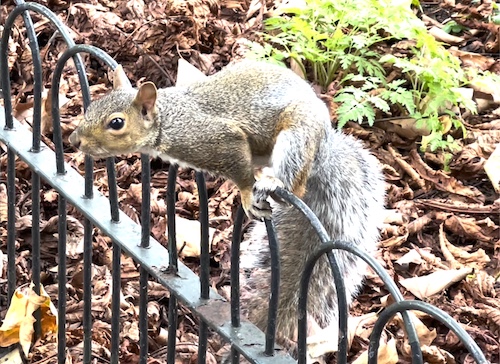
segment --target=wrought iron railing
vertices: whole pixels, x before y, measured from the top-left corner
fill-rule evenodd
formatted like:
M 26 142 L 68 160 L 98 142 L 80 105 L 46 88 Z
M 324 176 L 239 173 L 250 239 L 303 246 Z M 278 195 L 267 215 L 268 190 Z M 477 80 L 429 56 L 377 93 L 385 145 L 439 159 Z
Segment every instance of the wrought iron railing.
M 208 199 L 203 173 L 196 173 L 200 204 L 201 239 L 200 276 L 196 275 L 178 260 L 175 237 L 175 187 L 177 167 L 173 165 L 169 168 L 167 191 L 168 251 L 150 236 L 150 165 L 148 155 L 141 155 L 142 177 L 142 226 L 137 225 L 119 209 L 114 163 L 111 157 L 106 162 L 109 187 L 109 198 L 105 197 L 93 187 L 93 159 L 87 155 L 85 159 L 85 178 L 65 163 L 59 111 L 59 87 L 62 73 L 67 61 L 72 58 L 77 69 L 82 91 L 85 110 L 90 102 L 90 93 L 84 65 L 78 53 L 88 52 L 113 70 L 118 64 L 105 52 L 93 46 L 75 44 L 64 25 L 54 13 L 40 4 L 18 1 L 16 6 L 5 21 L 0 47 L 0 73 L 5 111 L 0 113 L 0 139 L 7 147 L 8 238 L 7 243 L 8 271 L 8 298 L 14 294 L 16 280 L 15 222 L 16 182 L 15 160 L 16 156 L 28 164 L 32 171 L 32 278 L 36 292 L 40 294 L 40 183 L 41 177 L 58 192 L 58 251 L 59 255 L 58 276 L 58 363 L 66 362 L 66 262 L 67 203 L 75 206 L 84 216 L 83 333 L 83 361 L 88 364 L 92 361 L 91 342 L 91 289 L 92 227 L 96 226 L 113 240 L 113 262 L 111 363 L 119 363 L 120 257 L 122 250 L 140 264 L 140 301 L 139 306 L 140 362 L 145 364 L 148 356 L 147 325 L 147 281 L 151 275 L 171 292 L 168 311 L 169 324 L 167 363 L 175 363 L 175 358 L 178 299 L 200 318 L 198 352 L 198 363 L 206 363 L 209 327 L 231 344 L 231 362 L 238 363 L 241 354 L 252 363 L 290 363 L 295 362 L 285 351 L 275 347 L 275 324 L 277 312 L 279 277 L 279 251 L 272 221 L 266 220 L 272 261 L 271 292 L 267 330 L 265 334 L 252 324 L 240 318 L 239 255 L 244 211 L 239 209 L 235 220 L 231 258 L 231 300 L 229 303 L 209 287 Z M 302 201 L 287 191 L 279 189 L 277 195 L 304 213 L 321 239 L 322 244 L 309 261 L 302 275 L 300 298 L 298 310 L 298 363 L 306 363 L 307 296 L 308 284 L 315 263 L 323 254 L 327 254 L 331 265 L 338 294 L 340 328 L 338 363 L 347 363 L 347 322 L 348 310 L 343 282 L 336 265 L 333 249 L 346 250 L 364 259 L 382 279 L 396 302 L 383 311 L 374 327 L 369 346 L 369 363 L 376 363 L 378 346 L 382 331 L 388 320 L 398 312 L 402 313 L 407 331 L 414 363 L 422 363 L 423 359 L 417 335 L 409 317 L 408 310 L 420 310 L 441 321 L 460 338 L 477 363 L 488 363 L 475 342 L 449 315 L 437 308 L 423 302 L 405 301 L 387 272 L 369 255 L 347 242 L 332 241 L 317 218 Z M 13 118 L 10 80 L 7 59 L 7 45 L 17 16 L 23 17 L 33 58 L 34 74 L 34 110 L 32 132 Z M 54 152 L 41 141 L 42 61 L 29 11 L 38 13 L 48 19 L 69 47 L 59 59 L 52 75 L 52 103 Z

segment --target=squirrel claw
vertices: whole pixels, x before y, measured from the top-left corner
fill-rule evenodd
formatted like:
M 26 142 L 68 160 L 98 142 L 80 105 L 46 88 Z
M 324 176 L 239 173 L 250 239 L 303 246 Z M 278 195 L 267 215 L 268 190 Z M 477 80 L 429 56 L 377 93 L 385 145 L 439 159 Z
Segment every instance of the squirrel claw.
M 261 221 L 265 218 L 269 219 L 270 217 L 271 219 L 272 211 L 271 206 L 269 202 L 265 200 L 261 201 L 255 201 L 254 199 L 254 201 L 250 207 L 247 212 L 250 218 L 256 219 Z

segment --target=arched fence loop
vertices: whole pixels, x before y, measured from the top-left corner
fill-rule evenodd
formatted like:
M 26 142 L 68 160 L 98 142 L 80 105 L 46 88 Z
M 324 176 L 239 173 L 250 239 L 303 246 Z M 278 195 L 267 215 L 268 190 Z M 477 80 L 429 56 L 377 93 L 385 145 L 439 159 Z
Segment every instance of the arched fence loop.
M 402 301 L 403 298 L 400 292 L 388 274 L 378 262 L 361 249 L 353 244 L 338 242 L 334 242 L 334 247 L 329 247 L 330 240 L 324 228 L 315 215 L 306 204 L 290 192 L 280 188 L 275 192 L 278 197 L 291 204 L 303 213 L 315 229 L 322 242 L 322 246 L 318 250 L 308 262 L 302 276 L 301 285 L 301 293 L 299 297 L 299 307 L 298 311 L 299 319 L 299 337 L 298 341 L 299 363 L 306 363 L 306 347 L 307 317 L 306 313 L 307 303 L 307 294 L 309 281 L 315 263 L 323 254 L 327 254 L 333 272 L 337 271 L 336 265 L 332 264 L 332 249 L 336 248 L 335 244 L 346 245 L 343 249 L 360 257 L 367 262 L 370 266 L 381 278 L 389 291 L 396 301 Z M 414 363 L 422 363 L 423 359 L 417 334 L 415 329 L 407 312 L 403 312 L 403 318 L 412 351 L 412 358 Z M 340 319 L 339 330 L 340 335 L 339 342 L 339 358 L 340 362 L 346 362 L 347 352 L 341 349 L 342 340 L 345 340 L 344 345 L 347 345 L 347 317 L 344 324 Z M 339 317 L 344 313 L 346 317 L 349 309 L 346 304 L 342 305 L 339 296 Z
M 58 363 L 64 363 L 67 355 L 66 338 L 66 263 L 67 205 L 71 204 L 84 215 L 83 292 L 83 363 L 91 363 L 92 303 L 91 261 L 92 257 L 92 229 L 96 227 L 113 240 L 112 302 L 110 362 L 119 364 L 120 352 L 120 258 L 122 251 L 131 256 L 140 266 L 139 331 L 140 363 L 146 363 L 148 358 L 148 323 L 147 318 L 148 280 L 151 276 L 169 289 L 167 363 L 176 363 L 176 332 L 178 324 L 178 302 L 184 304 L 199 320 L 198 363 L 203 364 L 207 361 L 208 339 L 211 331 L 218 333 L 232 347 L 229 359 L 233 363 L 239 363 L 241 355 L 253 363 L 270 363 L 283 364 L 296 362 L 287 353 L 275 344 L 280 275 L 279 242 L 271 219 L 265 221 L 269 239 L 272 267 L 267 330 L 265 334 L 240 315 L 239 255 L 244 213 L 240 207 L 235 218 L 231 257 L 231 297 L 229 303 L 210 287 L 210 273 L 208 197 L 203 173 L 197 172 L 196 179 L 200 202 L 199 206 L 201 230 L 200 278 L 187 268 L 177 257 L 175 213 L 177 165 L 169 167 L 166 198 L 167 206 L 168 250 L 150 236 L 150 161 L 148 155 L 141 154 L 142 191 L 141 227 L 137 225 L 119 209 L 114 158 L 107 158 L 106 163 L 109 189 L 107 198 L 93 187 L 93 159 L 85 156 L 85 178 L 65 163 L 59 109 L 59 87 L 63 71 L 69 58 L 74 60 L 82 91 L 84 110 L 90 105 L 89 85 L 80 53 L 90 54 L 112 70 L 117 67 L 116 61 L 102 50 L 93 46 L 75 44 L 65 26 L 54 13 L 42 5 L 19 0 L 6 20 L 0 44 L 0 75 L 4 101 L 4 112 L 0 112 L 0 139 L 7 147 L 8 238 L 7 243 L 8 269 L 8 296 L 12 296 L 16 283 L 16 236 L 15 225 L 16 181 L 15 158 L 21 158 L 32 170 L 33 226 L 32 230 L 33 252 L 33 281 L 40 292 L 40 178 L 58 192 L 58 240 L 59 257 L 58 276 Z M 427 313 L 442 322 L 460 338 L 477 363 L 487 363 L 484 355 L 466 332 L 446 313 L 423 302 L 405 301 L 386 271 L 369 254 L 346 242 L 332 241 L 318 219 L 301 200 L 286 190 L 278 189 L 276 195 L 302 212 L 314 228 L 322 243 L 309 260 L 302 275 L 300 297 L 298 308 L 298 363 L 306 363 L 307 297 L 309 280 L 315 263 L 323 254 L 327 254 L 339 299 L 339 363 L 347 363 L 347 325 L 348 309 L 345 289 L 333 251 L 339 248 L 363 258 L 382 279 L 396 302 L 382 312 L 370 338 L 369 363 L 376 363 L 379 340 L 383 329 L 391 317 L 398 312 L 402 313 L 412 352 L 413 363 L 422 363 L 423 359 L 417 335 L 408 311 L 416 309 Z M 7 48 L 15 19 L 20 15 L 23 17 L 33 58 L 34 70 L 34 118 L 32 132 L 13 118 Z M 55 152 L 45 145 L 40 139 L 42 74 L 42 63 L 30 11 L 47 18 L 67 45 L 66 51 L 60 56 L 52 75 L 52 109 Z

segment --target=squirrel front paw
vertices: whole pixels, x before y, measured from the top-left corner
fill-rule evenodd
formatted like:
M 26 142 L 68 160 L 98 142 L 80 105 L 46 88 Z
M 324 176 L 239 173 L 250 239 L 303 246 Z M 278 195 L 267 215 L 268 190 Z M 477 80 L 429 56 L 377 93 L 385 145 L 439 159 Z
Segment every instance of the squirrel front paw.
M 262 175 L 258 181 L 254 183 L 253 187 L 241 191 L 242 202 L 243 208 L 249 218 L 261 220 L 265 218 L 271 218 L 272 212 L 271 205 L 267 198 L 272 197 L 275 201 L 280 202 L 282 201 L 274 195 L 274 193 L 278 187 L 284 188 L 284 184 L 279 179 L 272 176 Z
M 263 175 L 258 181 L 256 181 L 252 189 L 253 198 L 256 204 L 260 204 L 261 202 L 266 201 L 270 197 L 279 202 L 282 201 L 276 197 L 274 193 L 278 187 L 283 188 L 285 187 L 282 181 L 275 177 L 267 175 Z

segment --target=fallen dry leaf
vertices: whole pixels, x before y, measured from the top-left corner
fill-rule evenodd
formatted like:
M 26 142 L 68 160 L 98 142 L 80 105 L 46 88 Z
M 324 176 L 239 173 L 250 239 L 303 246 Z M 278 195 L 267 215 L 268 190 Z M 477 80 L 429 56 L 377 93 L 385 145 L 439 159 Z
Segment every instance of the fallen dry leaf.
M 41 295 L 36 294 L 33 289 L 33 284 L 26 284 L 16 289 L 12 298 L 8 309 L 6 315 L 0 328 L 0 346 L 5 347 L 18 343 L 20 344 L 25 355 L 28 355 L 32 343 L 34 338 L 34 327 L 35 319 L 33 315 L 36 310 L 41 309 L 41 334 L 43 338 L 48 332 L 57 333 L 57 312 L 49 297 L 42 286 L 40 287 Z
M 176 217 L 176 242 L 179 255 L 183 257 L 199 257 L 201 253 L 201 233 L 200 235 L 201 226 L 198 220 L 190 220 L 177 216 Z M 209 228 L 209 247 L 211 247 L 215 229 L 213 228 Z M 168 233 L 165 230 L 165 235 Z
M 495 104 L 500 104 L 500 83 L 495 78 L 487 77 L 475 77 L 469 81 L 469 84 L 474 90 L 490 96 Z
M 195 82 L 200 81 L 208 77 L 197 68 L 182 58 L 179 58 L 178 63 L 178 68 L 176 86 L 187 86 Z
M 484 202 L 485 198 L 483 194 L 476 188 L 472 186 L 466 186 L 455 178 L 447 175 L 442 171 L 432 169 L 423 161 L 421 157 L 415 149 L 411 149 L 410 153 L 412 164 L 420 177 L 425 180 L 433 183 L 435 187 L 439 190 L 450 192 L 470 199 L 475 202 Z
M 494 188 L 497 193 L 500 193 L 500 144 L 497 144 L 495 150 L 484 164 L 484 169 Z
M 489 70 L 491 66 L 496 62 L 490 57 L 485 56 L 481 54 L 459 50 L 456 46 L 449 48 L 449 52 L 453 55 L 457 57 L 461 60 L 464 67 L 474 67 L 483 71 Z
M 450 268 L 461 268 L 465 266 L 474 268 L 475 269 L 483 269 L 491 260 L 484 250 L 480 248 L 473 253 L 469 253 L 463 249 L 457 247 L 450 243 L 447 238 L 443 228 L 443 224 L 441 224 L 439 233 L 440 239 L 440 244 L 441 250 L 446 259 L 450 264 Z
M 452 232 L 458 236 L 476 241 L 484 242 L 488 242 L 492 241 L 496 237 L 499 235 L 493 235 L 489 236 L 485 234 L 480 224 L 478 224 L 478 220 L 473 217 L 461 217 L 453 214 L 448 216 L 444 221 L 444 225 L 446 229 Z
M 388 342 L 384 342 L 380 344 L 378 352 L 378 356 L 377 363 L 380 364 L 395 364 L 399 362 L 399 358 L 396 346 L 396 340 L 392 337 Z M 368 363 L 368 351 L 364 351 L 352 364 L 363 364 Z
M 402 266 L 405 266 L 411 263 L 413 264 L 417 264 L 418 265 L 423 263 L 424 261 L 422 258 L 421 254 L 414 249 L 412 249 L 400 258 L 394 262 Z
M 438 41 L 446 43 L 453 45 L 457 45 L 462 43 L 466 40 L 465 39 L 461 37 L 454 36 L 435 26 L 433 26 L 429 29 L 429 33 L 435 37 Z
M 352 316 L 348 317 L 348 331 L 349 343 L 353 343 L 352 342 L 355 336 L 358 336 L 365 339 L 369 339 L 369 335 L 371 334 L 371 330 L 366 329 L 373 327 L 373 326 L 378 318 L 378 314 L 374 312 L 371 313 L 368 313 L 361 316 Z
M 458 270 L 439 270 L 425 276 L 409 278 L 400 280 L 399 283 L 414 295 L 420 299 L 424 299 L 440 292 L 447 288 L 453 284 L 460 281 L 473 272 L 473 268 L 463 268 Z

